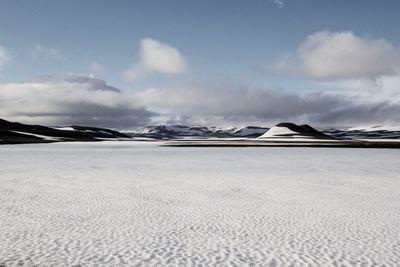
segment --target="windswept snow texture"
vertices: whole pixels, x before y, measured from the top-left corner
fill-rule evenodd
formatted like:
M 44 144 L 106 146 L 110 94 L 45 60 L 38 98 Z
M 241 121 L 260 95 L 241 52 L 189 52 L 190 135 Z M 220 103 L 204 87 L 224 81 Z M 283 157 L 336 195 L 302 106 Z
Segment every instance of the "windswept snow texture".
M 61 143 L 11 146 L 1 146 L 0 172 L 0 266 L 398 266 L 400 259 L 400 151 L 380 149 L 290 148 L 191 148 L 159 147 L 153 142 L 103 142 L 99 143 Z

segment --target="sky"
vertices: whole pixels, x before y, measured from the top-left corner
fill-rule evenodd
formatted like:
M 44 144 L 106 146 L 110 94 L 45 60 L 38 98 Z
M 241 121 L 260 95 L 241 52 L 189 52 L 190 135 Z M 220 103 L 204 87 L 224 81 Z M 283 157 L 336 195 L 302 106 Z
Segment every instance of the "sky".
M 178 0 L 116 1 L 94 0 L 37 0 L 33 1 L 15 0 L 0 0 L 0 117 L 9 120 L 50 125 L 82 124 L 126 129 L 157 124 L 175 124 L 229 126 L 257 125 L 268 126 L 284 121 L 307 123 L 317 126 L 339 126 L 400 124 L 400 68 L 399 1 L 355 0 L 318 1 L 278 0 L 223 0 L 211 1 Z

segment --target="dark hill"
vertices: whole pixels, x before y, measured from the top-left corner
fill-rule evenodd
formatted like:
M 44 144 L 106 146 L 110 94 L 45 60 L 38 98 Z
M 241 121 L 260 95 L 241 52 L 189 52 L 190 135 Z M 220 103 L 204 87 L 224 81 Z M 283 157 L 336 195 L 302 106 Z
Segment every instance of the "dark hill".
M 65 130 L 59 129 L 38 125 L 34 125 L 12 122 L 0 118 L 0 144 L 32 143 L 44 143 L 62 141 L 97 141 L 97 138 L 107 139 L 108 138 L 112 139 L 119 138 L 131 138 L 128 136 L 113 130 L 100 128 L 80 126 L 76 126 L 70 127 L 74 130 Z

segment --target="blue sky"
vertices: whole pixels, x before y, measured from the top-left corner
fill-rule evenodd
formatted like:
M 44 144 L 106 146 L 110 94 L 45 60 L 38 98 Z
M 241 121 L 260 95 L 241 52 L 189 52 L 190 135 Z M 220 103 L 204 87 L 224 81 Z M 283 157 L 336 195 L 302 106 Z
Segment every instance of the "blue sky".
M 90 62 L 95 61 L 103 65 L 105 69 L 101 76 L 115 86 L 124 87 L 119 73 L 136 59 L 140 38 L 150 37 L 172 45 L 180 50 L 201 76 L 225 75 L 234 76 L 239 74 L 256 75 L 258 70 L 269 64 L 282 54 L 296 49 L 299 43 L 308 35 L 321 30 L 342 31 L 350 30 L 357 34 L 389 39 L 395 46 L 400 44 L 397 25 L 400 2 L 393 1 L 285 1 L 282 9 L 269 0 L 234 1 L 117 1 L 57 1 L 45 0 L 29 1 L 14 0 L 1 2 L 0 17 L 0 42 L 10 50 L 14 59 L 10 67 L 0 76 L 2 81 L 19 81 L 34 76 L 60 71 L 87 73 Z M 29 51 L 38 44 L 59 50 L 62 58 L 58 60 L 30 60 Z M 285 77 L 277 81 L 269 77 L 256 77 L 264 83 L 285 86 Z
M 323 31 L 329 32 L 325 39 L 334 40 L 336 35 L 350 31 L 352 40 L 371 41 L 383 40 L 394 48 L 390 51 L 384 49 L 384 56 L 397 55 L 397 50 L 400 46 L 399 21 L 400 1 L 380 1 L 364 0 L 344 1 L 252 0 L 186 1 L 182 0 L 160 1 L 106 1 L 102 0 L 92 1 L 62 1 L 40 0 L 33 1 L 13 0 L 1 0 L 0 5 L 0 45 L 7 51 L 8 59 L 1 68 L 0 83 L 5 84 L 28 81 L 37 76 L 64 73 L 86 76 L 90 74 L 123 91 L 151 88 L 173 88 L 218 80 L 217 84 L 223 83 L 271 89 L 279 88 L 290 94 L 304 94 L 317 90 L 324 91 L 331 90 L 333 81 L 339 87 L 351 83 L 364 84 L 392 73 L 388 68 L 397 69 L 397 62 L 378 70 L 354 71 L 354 75 L 319 74 L 312 72 L 288 70 L 288 65 L 300 65 L 298 51 L 310 36 Z M 144 37 L 176 49 L 186 64 L 183 71 L 168 73 L 162 71 L 146 70 L 146 75 L 133 79 L 124 78 L 124 71 L 141 61 L 139 53 Z M 155 111 L 167 109 L 176 114 L 181 113 L 170 106 L 166 107 L 145 101 Z M 290 60 L 277 72 L 276 64 L 286 57 Z

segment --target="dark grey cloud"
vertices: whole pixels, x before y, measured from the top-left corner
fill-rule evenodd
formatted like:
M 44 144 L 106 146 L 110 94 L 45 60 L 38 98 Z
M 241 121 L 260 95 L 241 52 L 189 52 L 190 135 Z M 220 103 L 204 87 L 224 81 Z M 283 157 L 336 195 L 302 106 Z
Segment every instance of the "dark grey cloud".
M 397 123 L 400 123 L 400 104 L 391 103 L 387 101 L 382 101 L 384 102 L 360 104 L 357 104 L 339 109 L 333 110 L 329 110 L 318 115 L 313 118 L 314 122 L 319 124 L 342 125 L 353 125 L 370 124 L 372 123 L 377 125 Z
M 29 82 L 23 83 L 6 84 L 0 85 L 0 112 L 3 118 L 22 122 L 55 125 L 81 124 L 85 125 L 124 128 L 147 125 L 154 114 L 136 103 L 123 92 L 114 87 L 107 85 L 104 81 L 88 77 L 70 74 L 57 74 L 38 77 Z
M 299 94 L 280 89 L 254 88 L 246 85 L 226 82 L 210 82 L 194 83 L 179 87 L 172 88 L 123 91 L 109 85 L 105 81 L 84 76 L 64 74 L 37 77 L 30 82 L 0 85 L 0 113 L 3 118 L 21 122 L 54 125 L 64 125 L 77 124 L 118 128 L 130 128 L 152 124 L 229 125 L 249 125 L 253 124 L 269 126 L 284 121 L 290 121 L 296 123 L 308 123 L 318 126 L 350 126 L 364 124 L 400 124 L 398 93 L 394 90 L 398 81 L 391 81 L 389 90 L 380 90 L 369 98 L 364 95 L 361 101 L 356 95 L 315 92 Z M 379 95 L 379 101 L 373 98 Z M 391 98 L 385 96 L 385 91 Z M 157 110 L 157 113 L 149 110 Z
M 322 126 L 335 125 L 343 126 L 363 124 L 400 123 L 400 118 L 396 115 L 399 105 L 389 101 L 364 102 L 366 100 L 359 100 L 357 96 L 319 92 L 314 92 L 302 94 L 292 93 L 282 89 L 273 89 L 253 88 L 243 85 L 225 83 L 205 83 L 203 84 L 189 85 L 177 88 L 161 89 L 149 89 L 136 92 L 134 98 L 145 106 L 151 106 L 171 111 L 174 115 L 161 118 L 165 121 L 172 123 L 195 124 L 209 124 L 216 125 L 225 124 L 244 125 L 249 124 L 270 125 L 284 121 L 291 121 L 297 123 L 309 123 Z
M 114 87 L 107 84 L 104 80 L 98 79 L 92 77 L 72 74 L 62 73 L 56 73 L 58 74 L 44 75 L 35 77 L 29 81 L 32 83 L 39 83 L 57 85 L 68 84 L 72 84 L 83 85 L 90 88 L 90 90 L 106 90 L 111 91 L 120 92 L 120 90 Z

